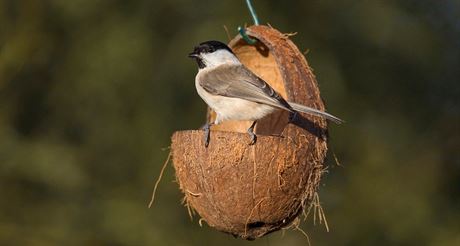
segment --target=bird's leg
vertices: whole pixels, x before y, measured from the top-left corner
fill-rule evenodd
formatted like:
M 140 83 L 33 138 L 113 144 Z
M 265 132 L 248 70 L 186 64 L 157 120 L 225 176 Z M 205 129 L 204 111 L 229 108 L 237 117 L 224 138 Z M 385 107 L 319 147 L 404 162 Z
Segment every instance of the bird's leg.
M 207 122 L 202 128 L 204 131 L 204 137 L 205 147 L 207 148 L 209 144 L 210 138 L 210 127 L 215 124 L 213 123 L 211 123 Z
M 247 131 L 251 138 L 251 143 L 250 141 L 249 145 L 252 145 L 256 143 L 257 139 L 257 137 L 255 133 L 254 132 L 254 128 L 256 124 L 257 121 L 254 121 L 250 127 L 249 127 Z

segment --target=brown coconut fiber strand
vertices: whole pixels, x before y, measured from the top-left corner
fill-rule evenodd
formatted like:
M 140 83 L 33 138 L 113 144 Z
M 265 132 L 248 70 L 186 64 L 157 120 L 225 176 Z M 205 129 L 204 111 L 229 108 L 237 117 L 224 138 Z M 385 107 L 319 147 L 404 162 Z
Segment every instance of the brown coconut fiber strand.
M 171 151 L 170 151 L 166 160 L 163 165 L 158 178 L 154 186 L 154 188 L 152 194 L 151 199 L 149 203 L 148 208 L 151 208 L 152 204 L 153 205 L 157 188 L 160 182 L 166 167 L 169 162 L 171 155 Z

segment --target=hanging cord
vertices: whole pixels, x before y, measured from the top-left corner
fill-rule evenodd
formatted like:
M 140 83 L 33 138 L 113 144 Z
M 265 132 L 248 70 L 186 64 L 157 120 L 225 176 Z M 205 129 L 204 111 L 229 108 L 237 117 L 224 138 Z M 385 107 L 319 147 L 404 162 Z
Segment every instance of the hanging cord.
M 248 36 L 246 32 L 246 29 L 240 26 L 238 27 L 238 31 L 244 40 L 249 44 L 254 44 L 258 41 L 255 39 L 253 39 Z M 254 22 L 254 25 L 259 25 L 259 21 L 256 13 L 252 5 L 251 0 L 246 0 L 246 3 L 252 17 Z

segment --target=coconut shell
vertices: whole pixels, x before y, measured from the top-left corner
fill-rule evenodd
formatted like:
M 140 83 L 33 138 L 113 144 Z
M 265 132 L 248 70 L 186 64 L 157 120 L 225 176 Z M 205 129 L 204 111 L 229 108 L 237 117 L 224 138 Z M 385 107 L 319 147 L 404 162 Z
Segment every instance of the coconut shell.
M 249 145 L 250 137 L 246 132 L 251 122 L 224 122 L 212 128 L 209 147 L 204 146 L 204 130 L 176 131 L 172 137 L 172 151 L 173 163 L 180 188 L 185 195 L 185 203 L 200 215 L 202 220 L 215 229 L 246 239 L 255 239 L 291 224 L 312 200 L 319 183 L 327 150 L 326 120 L 306 114 L 299 115 L 293 123 L 288 123 L 288 113 L 279 111 L 259 121 L 256 127 L 257 141 L 255 145 Z M 270 27 L 264 26 L 254 26 L 247 28 L 248 35 L 258 40 L 257 45 L 249 45 L 238 35 L 228 44 L 245 65 L 279 92 L 287 100 L 322 110 L 325 108 L 314 76 L 305 58 L 288 36 Z M 212 121 L 216 115 L 210 110 L 207 120 Z

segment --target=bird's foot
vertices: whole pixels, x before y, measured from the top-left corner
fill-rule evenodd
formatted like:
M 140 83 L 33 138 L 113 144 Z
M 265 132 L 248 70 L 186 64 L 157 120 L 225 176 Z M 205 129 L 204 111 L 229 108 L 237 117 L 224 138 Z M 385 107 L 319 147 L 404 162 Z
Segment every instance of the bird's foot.
M 250 136 L 251 140 L 249 144 L 250 145 L 254 145 L 256 143 L 257 139 L 257 137 L 255 133 L 254 134 L 254 129 L 256 122 L 255 120 L 253 123 L 247 131 Z
M 207 148 L 209 144 L 210 140 L 210 129 L 211 125 L 214 125 L 211 123 L 206 123 L 202 128 L 204 131 L 204 139 L 205 147 Z
M 257 141 L 257 135 L 253 133 L 249 133 L 251 140 L 249 143 L 249 145 L 254 145 Z

